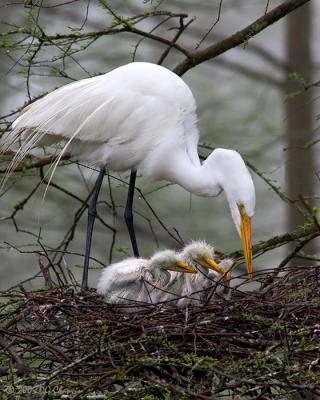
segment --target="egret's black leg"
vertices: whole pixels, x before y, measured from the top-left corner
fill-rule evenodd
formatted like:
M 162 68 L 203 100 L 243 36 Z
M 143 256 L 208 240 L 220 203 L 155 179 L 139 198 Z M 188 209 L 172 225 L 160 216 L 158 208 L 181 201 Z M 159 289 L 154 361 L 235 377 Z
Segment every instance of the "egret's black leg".
M 128 230 L 132 247 L 133 251 L 135 257 L 139 257 L 139 253 L 133 223 L 133 215 L 132 210 L 134 193 L 135 187 L 136 175 L 136 171 L 132 170 L 131 173 L 130 177 L 128 193 L 126 205 L 124 215 L 125 220 Z
M 97 213 L 96 208 L 98 198 L 104 176 L 105 176 L 105 167 L 101 167 L 98 177 L 95 184 L 95 187 L 92 198 L 89 205 L 88 212 L 87 234 L 86 239 L 85 255 L 83 275 L 82 282 L 82 290 L 88 290 L 88 274 L 91 246 L 93 230 L 95 218 Z

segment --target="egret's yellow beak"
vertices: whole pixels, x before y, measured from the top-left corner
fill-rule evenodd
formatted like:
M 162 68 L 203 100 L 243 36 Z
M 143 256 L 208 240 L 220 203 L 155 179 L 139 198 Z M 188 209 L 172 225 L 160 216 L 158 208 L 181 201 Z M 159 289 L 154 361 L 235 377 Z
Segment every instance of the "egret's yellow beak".
M 217 272 L 223 276 L 225 276 L 228 285 L 230 284 L 231 274 L 231 272 L 226 272 L 223 268 L 219 266 L 219 264 L 215 261 L 213 259 L 204 257 L 204 260 L 206 264 L 207 264 L 209 268 Z
M 240 232 L 242 243 L 245 262 L 247 271 L 250 280 L 251 279 L 253 278 L 252 253 L 251 230 L 251 219 L 248 215 L 243 205 L 238 205 L 241 218 L 240 228 Z
M 180 260 L 177 260 L 174 269 L 175 271 L 185 273 L 197 273 L 197 270 L 189 265 Z

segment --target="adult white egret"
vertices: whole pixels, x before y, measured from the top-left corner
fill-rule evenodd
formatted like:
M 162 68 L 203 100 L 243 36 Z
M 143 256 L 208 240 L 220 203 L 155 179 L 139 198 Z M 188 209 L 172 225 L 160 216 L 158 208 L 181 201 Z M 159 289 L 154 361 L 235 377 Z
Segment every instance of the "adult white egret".
M 214 247 L 204 241 L 197 241 L 193 241 L 182 249 L 182 250 L 177 256 L 186 263 L 196 269 L 199 273 L 191 275 L 181 275 L 180 279 L 182 280 L 182 289 L 181 296 L 184 296 L 177 303 L 178 307 L 184 307 L 190 304 L 199 304 L 205 300 L 206 289 L 216 284 L 217 285 L 216 292 L 226 292 L 227 287 L 218 283 L 224 277 L 228 286 L 231 278 L 231 273 L 229 270 L 233 264 L 233 260 L 228 258 L 223 260 L 218 264 L 215 260 L 215 254 Z
M 125 209 L 125 218 L 135 256 L 139 256 L 133 224 L 132 204 L 137 170 L 150 180 L 167 180 L 178 184 L 190 192 L 200 196 L 216 196 L 224 191 L 230 207 L 232 217 L 242 241 L 247 271 L 252 278 L 251 221 L 255 206 L 255 193 L 252 179 L 240 154 L 233 150 L 215 149 L 201 165 L 197 150 L 199 134 L 196 124 L 197 119 L 195 101 L 191 91 L 182 79 L 164 67 L 149 63 L 136 62 L 123 66 L 103 75 L 81 80 L 59 88 L 26 107 L 19 118 L 13 124 L 14 129 L 4 141 L 1 150 L 5 151 L 14 143 L 22 143 L 9 167 L 7 176 L 21 161 L 33 147 L 48 145 L 62 140 L 66 141 L 52 169 L 52 175 L 62 155 L 68 150 L 75 158 L 100 166 L 100 171 L 88 212 L 88 223 L 82 288 L 87 289 L 88 268 L 93 227 L 96 210 L 96 203 L 105 172 L 105 167 L 117 171 L 131 170 L 127 202 Z
M 177 274 L 183 274 L 181 275 L 198 272 L 192 267 L 180 260 L 175 252 L 171 250 L 165 250 L 158 252 L 149 259 L 137 258 L 131 257 L 105 267 L 102 272 L 97 285 L 97 292 L 105 297 L 106 301 L 110 303 L 127 304 L 134 301 L 149 304 L 157 304 L 161 295 L 162 291 L 167 285 L 171 279 L 171 275 L 169 271 L 176 271 Z M 168 299 L 176 298 L 178 294 L 170 293 Z

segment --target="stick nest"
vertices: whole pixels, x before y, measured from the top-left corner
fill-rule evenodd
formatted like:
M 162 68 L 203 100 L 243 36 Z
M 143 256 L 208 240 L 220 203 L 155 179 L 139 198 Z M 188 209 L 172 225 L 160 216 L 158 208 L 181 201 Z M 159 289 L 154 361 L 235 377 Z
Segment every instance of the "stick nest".
M 291 393 L 320 395 L 320 266 L 291 269 L 289 275 L 273 278 L 267 274 L 259 274 L 260 291 L 246 293 L 232 288 L 230 298 L 215 297 L 211 304 L 180 310 L 166 304 L 145 306 L 141 311 L 128 313 L 119 306 L 108 305 L 94 292 L 81 293 L 77 288 L 54 288 L 28 293 L 23 288 L 2 294 L 3 301 L 0 306 L 0 385 L 1 399 L 49 399 L 53 398 L 78 399 L 219 399 L 227 398 L 250 399 L 288 399 Z

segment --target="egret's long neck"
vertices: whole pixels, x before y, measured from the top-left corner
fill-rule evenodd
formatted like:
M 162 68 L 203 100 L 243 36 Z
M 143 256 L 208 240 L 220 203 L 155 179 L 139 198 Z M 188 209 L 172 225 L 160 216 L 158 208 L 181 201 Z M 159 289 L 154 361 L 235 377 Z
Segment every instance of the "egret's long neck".
M 191 193 L 202 196 L 215 196 L 221 191 L 221 187 L 220 187 L 212 169 L 208 167 L 207 163 L 201 164 L 197 166 L 193 164 L 188 156 L 185 152 L 181 151 L 176 153 L 171 159 L 166 161 L 165 174 L 164 179 L 174 182 L 181 186 Z

